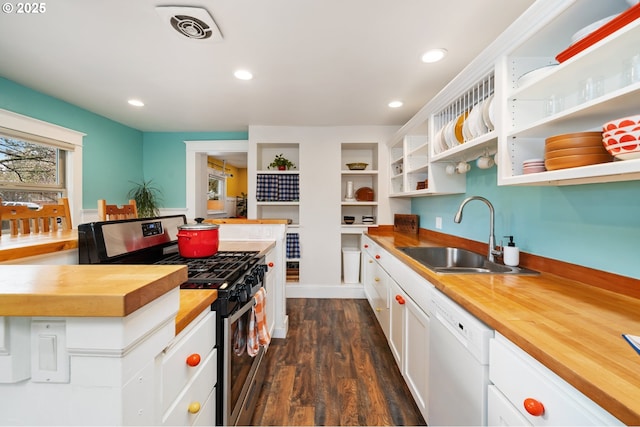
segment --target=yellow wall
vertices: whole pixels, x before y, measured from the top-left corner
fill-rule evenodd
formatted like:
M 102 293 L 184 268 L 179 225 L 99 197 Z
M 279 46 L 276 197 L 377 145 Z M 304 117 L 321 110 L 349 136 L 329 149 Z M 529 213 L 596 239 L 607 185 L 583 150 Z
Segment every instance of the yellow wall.
M 239 169 L 230 165 L 225 165 L 225 173 L 233 175 L 227 177 L 227 186 L 226 195 L 230 197 L 240 196 L 243 191 L 246 195 L 248 192 L 247 169 L 245 168 Z M 217 170 L 222 171 L 223 167 L 223 161 L 209 155 L 208 160 L 208 167 Z

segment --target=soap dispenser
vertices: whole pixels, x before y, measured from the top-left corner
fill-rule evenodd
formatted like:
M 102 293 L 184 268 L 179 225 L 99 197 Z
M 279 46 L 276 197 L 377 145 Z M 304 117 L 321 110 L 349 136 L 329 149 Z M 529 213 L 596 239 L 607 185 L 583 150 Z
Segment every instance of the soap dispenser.
M 509 238 L 509 242 L 508 242 L 506 247 L 503 247 L 503 256 L 504 264 L 508 266 L 514 266 L 514 267 L 519 265 L 519 248 L 515 244 L 513 240 L 515 238 L 512 236 L 504 236 L 505 238 Z

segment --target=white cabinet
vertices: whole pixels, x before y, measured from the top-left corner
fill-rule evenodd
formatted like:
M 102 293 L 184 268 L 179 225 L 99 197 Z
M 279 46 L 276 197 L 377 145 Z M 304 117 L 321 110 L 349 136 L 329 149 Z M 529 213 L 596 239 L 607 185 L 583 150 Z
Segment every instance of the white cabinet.
M 433 158 L 433 146 L 431 142 L 436 136 L 435 132 L 430 132 L 430 136 L 424 135 L 406 135 L 391 147 L 390 172 L 390 197 L 415 197 L 441 194 L 464 193 L 466 186 L 465 176 L 460 174 L 448 175 L 445 170 L 448 163 L 434 163 Z
M 519 85 L 518 79 L 529 71 L 557 63 L 556 56 L 571 45 L 573 36 L 578 30 L 603 18 L 623 12 L 630 6 L 626 0 L 539 0 L 490 45 L 407 123 L 390 142 L 391 196 L 408 197 L 466 192 L 465 175 L 454 172 L 447 174 L 447 168 L 461 162 L 470 162 L 481 156 L 497 154 L 498 185 L 570 185 L 640 179 L 640 158 L 543 172 L 523 174 L 523 161 L 544 157 L 545 139 L 554 135 L 586 131 L 599 131 L 605 122 L 638 113 L 637 99 L 640 94 L 640 81 L 629 77 L 630 59 L 637 55 L 640 42 L 640 19 L 634 21 L 559 64 Z M 416 143 L 412 139 L 421 134 L 429 136 L 428 187 L 418 191 L 409 176 L 416 166 L 408 163 Z M 492 128 L 488 126 L 465 136 L 464 129 L 479 104 L 492 105 Z M 583 96 L 584 81 L 596 81 L 600 89 L 589 100 Z M 462 137 L 446 140 L 441 137 L 457 127 L 462 129 Z
M 622 423 L 591 400 L 497 332 L 490 344 L 490 380 L 496 387 L 490 389 L 494 395 L 489 400 L 488 419 L 496 425 L 504 425 L 503 422 L 518 423 L 524 418 L 525 424 L 546 426 L 557 425 L 623 425 Z M 511 408 L 506 402 L 510 402 Z
M 429 359 L 429 316 L 427 312 L 427 294 L 432 285 L 420 277 L 406 265 L 371 241 L 368 237 L 363 236 L 364 285 L 365 293 L 387 338 L 391 350 L 408 387 L 423 417 L 427 420 Z
M 406 298 L 405 309 L 404 354 L 405 354 L 403 374 L 416 403 L 424 418 L 428 419 L 429 386 L 428 382 L 429 372 L 429 359 L 430 355 L 429 348 L 429 325 L 430 319 L 428 314 L 410 298 Z
M 627 62 L 637 53 L 640 42 L 640 20 L 635 21 L 520 86 L 517 79 L 527 72 L 547 64 L 557 63 L 554 57 L 570 45 L 573 32 L 601 18 L 618 13 L 629 6 L 625 1 L 602 2 L 591 0 L 574 2 L 560 12 L 542 31 L 537 32 L 498 61 L 498 73 L 502 78 L 506 104 L 502 131 L 500 136 L 499 185 L 564 185 L 640 179 L 640 160 L 627 160 L 528 174 L 523 174 L 522 161 L 533 158 L 544 158 L 545 139 L 551 136 L 573 132 L 600 131 L 604 122 L 639 113 L 637 100 L 640 95 L 640 81 L 628 78 Z M 600 92 L 585 98 L 582 88 L 588 79 L 598 81 Z M 553 103 L 553 110 L 547 107 Z
M 0 354 L 0 425 L 163 425 L 163 417 L 181 397 L 204 403 L 215 385 L 216 361 L 212 343 L 215 338 L 215 324 L 209 309 L 203 312 L 193 326 L 188 326 L 178 338 L 175 334 L 175 318 L 180 306 L 180 288 L 175 288 L 125 317 L 41 317 L 5 318 L 0 323 Z M 201 364 L 192 370 L 185 364 L 184 354 L 201 353 Z M 49 380 L 42 380 L 33 374 L 37 371 L 49 371 Z M 209 392 L 194 396 L 190 392 L 203 387 Z M 182 425 L 190 423 L 196 419 L 181 419 L 174 422 Z M 36 348 L 28 343 L 40 343 L 43 348 Z M 206 423 L 213 424 L 213 417 Z M 33 410 L 35 401 L 38 411 Z
M 389 338 L 390 330 L 390 305 L 389 298 L 390 294 L 389 283 L 391 280 L 388 274 L 380 264 L 379 262 L 381 258 L 389 255 L 369 239 L 364 239 L 366 240 L 363 244 L 363 248 L 365 263 L 365 292 L 376 317 L 386 337 Z
M 208 400 L 209 396 L 214 392 L 217 370 L 215 343 L 215 313 L 208 308 L 172 341 L 159 357 L 160 372 L 158 381 L 161 392 L 161 410 L 163 415 L 161 421 L 162 425 L 189 425 L 193 424 Z M 206 422 L 215 424 L 215 410 L 213 410 L 214 417 Z
M 273 335 L 275 329 L 276 319 L 276 307 L 279 300 L 276 287 L 276 282 L 278 275 L 278 270 L 283 267 L 280 266 L 277 258 L 277 254 L 275 250 L 271 250 L 265 255 L 265 260 L 267 267 L 267 271 L 264 278 L 264 287 L 267 295 L 266 302 L 266 316 L 268 324 L 268 331 Z
M 406 304 L 408 298 L 406 294 L 390 276 L 388 280 L 390 291 L 390 322 L 389 345 L 399 367 L 401 372 L 403 372 L 405 363 L 404 361 L 405 351 L 404 352 L 406 321 L 407 317 L 406 308 Z

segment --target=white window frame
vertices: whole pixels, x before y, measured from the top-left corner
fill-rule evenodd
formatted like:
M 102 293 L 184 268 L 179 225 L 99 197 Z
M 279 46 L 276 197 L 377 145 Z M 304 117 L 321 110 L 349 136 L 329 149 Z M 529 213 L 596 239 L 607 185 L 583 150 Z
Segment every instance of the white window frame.
M 50 145 L 52 141 L 60 143 L 59 147 L 64 149 L 66 154 L 65 185 L 69 200 L 73 224 L 75 228 L 82 212 L 82 150 L 83 138 L 86 134 L 6 110 L 0 109 L 0 131 L 20 138 L 20 135 L 25 135 L 24 137 L 36 142 L 40 138 L 46 139 Z

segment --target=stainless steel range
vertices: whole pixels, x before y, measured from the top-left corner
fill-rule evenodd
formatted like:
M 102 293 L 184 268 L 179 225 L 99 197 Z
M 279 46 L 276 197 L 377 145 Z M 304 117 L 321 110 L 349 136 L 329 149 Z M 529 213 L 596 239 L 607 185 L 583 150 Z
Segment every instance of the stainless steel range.
M 216 346 L 218 353 L 218 381 L 216 387 L 216 425 L 248 425 L 251 420 L 258 393 L 262 385 L 263 373 L 260 367 L 265 348 L 260 347 L 257 355 L 253 357 L 246 352 L 246 342 L 248 334 L 249 318 L 256 293 L 262 286 L 267 267 L 263 257 L 259 257 L 257 252 L 220 251 L 211 257 L 201 258 L 183 258 L 178 254 L 177 240 L 178 226 L 187 223 L 184 214 L 154 218 L 99 222 L 78 225 L 79 264 L 165 264 L 188 265 L 188 281 L 181 285 L 182 289 L 205 288 L 218 290 L 218 297 L 211 307 L 217 314 Z

